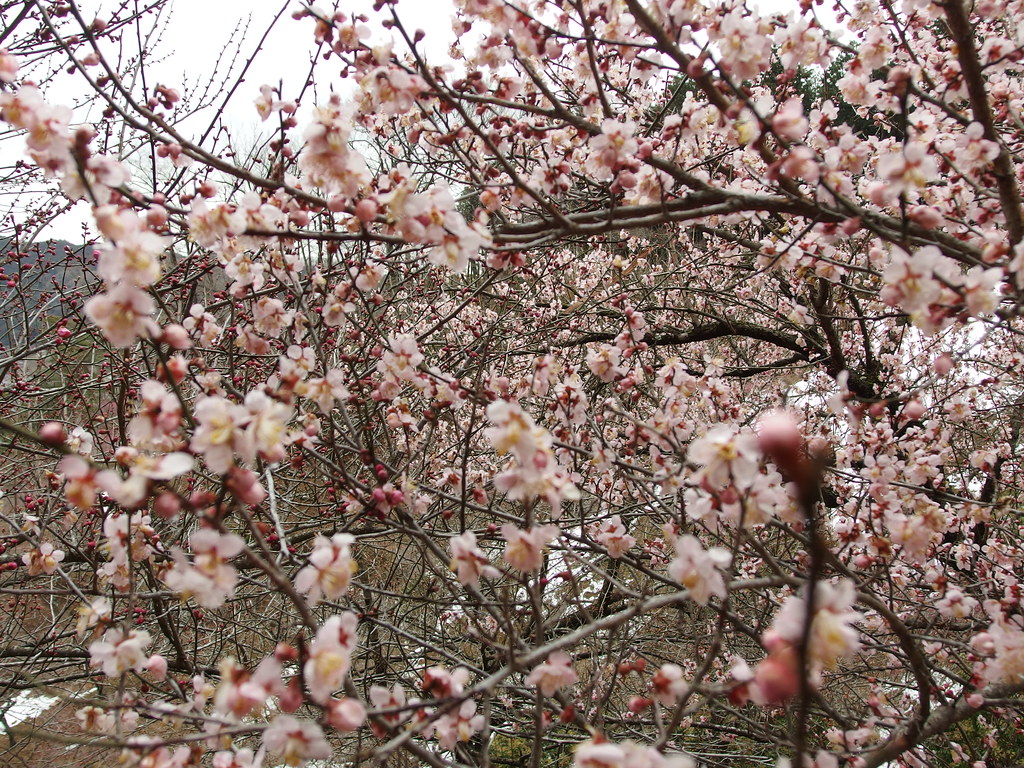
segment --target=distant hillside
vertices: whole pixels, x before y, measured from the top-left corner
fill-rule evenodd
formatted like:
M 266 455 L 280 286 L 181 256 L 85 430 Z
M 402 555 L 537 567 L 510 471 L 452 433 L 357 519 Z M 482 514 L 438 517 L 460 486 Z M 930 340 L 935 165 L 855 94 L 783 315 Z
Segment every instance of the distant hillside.
M 0 238 L 0 349 L 11 352 L 28 343 L 47 325 L 46 318 L 54 319 L 63 316 L 68 308 L 62 298 L 81 298 L 81 294 L 93 280 L 93 266 L 95 262 L 95 249 L 90 245 L 73 244 L 62 240 L 48 240 L 20 246 L 13 238 Z

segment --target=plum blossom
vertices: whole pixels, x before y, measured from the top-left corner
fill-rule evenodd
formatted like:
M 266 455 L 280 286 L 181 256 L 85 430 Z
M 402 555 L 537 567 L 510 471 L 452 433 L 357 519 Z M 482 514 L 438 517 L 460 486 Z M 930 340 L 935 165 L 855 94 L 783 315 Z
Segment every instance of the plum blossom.
M 943 616 L 954 618 L 965 618 L 971 615 L 978 605 L 978 601 L 972 597 L 966 595 L 959 589 L 950 586 L 940 599 L 936 601 L 936 608 Z
M 504 524 L 501 529 L 501 533 L 507 544 L 506 548 L 503 554 L 504 559 L 513 569 L 525 573 L 535 572 L 541 569 L 547 544 L 560 535 L 560 529 L 555 525 L 544 525 L 522 530 L 517 528 L 511 524 Z
M 215 753 L 213 759 L 213 768 L 263 768 L 263 763 L 264 753 L 262 749 L 254 753 L 252 749 L 248 748 L 242 748 L 235 751 L 227 750 L 223 750 Z
M 82 640 L 88 630 L 108 622 L 112 613 L 112 606 L 109 599 L 104 597 L 94 598 L 88 605 L 81 605 L 78 610 L 79 615 L 76 624 L 76 637 Z
M 85 309 L 87 316 L 103 333 L 106 339 L 115 347 L 124 348 L 134 345 L 139 339 L 157 335 L 158 327 L 152 318 L 155 307 L 153 300 L 146 292 L 127 282 L 122 282 L 111 288 L 108 292 L 95 295 L 86 302 Z
M 6 48 L 0 49 L 0 81 L 7 83 L 12 83 L 17 79 L 18 65 L 16 57 L 10 54 Z
M 45 542 L 38 547 L 22 555 L 22 561 L 27 567 L 29 576 L 35 576 L 41 574 L 51 575 L 55 573 L 60 563 L 65 557 L 65 552 L 59 549 L 55 549 L 52 543 Z
M 104 635 L 103 640 L 94 641 L 89 647 L 90 659 L 90 666 L 102 668 L 103 673 L 109 677 L 116 677 L 130 669 L 141 673 L 145 669 L 148 658 L 144 651 L 152 642 L 149 632 L 132 630 L 126 633 L 119 628 L 111 628 Z
M 646 747 L 631 741 L 620 743 L 610 742 L 599 736 L 581 743 L 576 748 L 573 764 L 573 768 L 694 768 L 695 763 L 691 758 L 681 755 L 666 757 L 653 747 Z
M 415 105 L 417 97 L 428 89 L 426 83 L 420 76 L 395 67 L 381 67 L 370 70 L 361 81 L 363 102 L 360 106 L 361 111 L 368 113 L 398 114 L 409 110 Z
M 263 659 L 252 673 L 240 665 L 232 658 L 225 658 L 220 665 L 220 682 L 214 694 L 214 708 L 219 713 L 241 719 L 264 705 L 268 698 L 274 695 L 280 695 L 284 690 L 282 679 L 282 665 L 276 657 L 272 655 Z
M 561 503 L 566 500 L 577 500 L 580 496 L 579 491 L 570 481 L 554 456 L 551 435 L 534 421 L 518 404 L 499 400 L 487 407 L 488 418 L 494 426 L 486 430 L 485 434 L 500 455 L 511 453 L 515 462 L 495 478 L 495 486 L 513 499 L 527 499 L 540 496 L 551 505 L 554 518 L 560 514 Z
M 370 181 L 370 175 L 363 156 L 349 147 L 350 130 L 353 123 L 351 114 L 343 108 L 339 94 L 332 94 L 329 103 L 314 110 L 313 122 L 307 127 L 305 134 L 306 143 L 299 157 L 299 165 L 309 183 L 351 198 L 355 198 Z
M 625 375 L 626 370 L 620 365 L 621 361 L 622 349 L 617 346 L 602 344 L 588 350 L 586 361 L 588 367 L 594 375 L 604 382 L 613 382 Z
M 319 703 L 326 704 L 334 692 L 341 687 L 351 664 L 351 657 L 357 642 L 356 632 L 359 621 L 354 613 L 347 612 L 343 614 L 332 616 L 324 622 L 310 646 L 308 659 L 304 666 L 304 676 L 312 698 Z
M 260 96 L 255 99 L 254 103 L 256 110 L 262 121 L 266 121 L 273 112 L 283 112 L 287 114 L 291 114 L 295 112 L 296 106 L 294 102 L 280 100 L 274 98 L 275 89 L 268 85 L 264 84 L 260 86 Z
M 991 624 L 987 632 L 976 636 L 971 644 L 990 652 L 992 658 L 987 663 L 984 670 L 985 679 L 991 682 L 1019 683 L 1024 680 L 1024 623 L 1019 616 L 1007 617 L 997 603 L 988 600 L 985 605 L 986 611 L 996 616 L 996 620 Z M 984 644 L 978 641 L 984 637 Z
M 165 583 L 185 599 L 192 596 L 202 607 L 219 608 L 233 594 L 238 577 L 236 569 L 227 562 L 241 553 L 245 546 L 244 540 L 236 534 L 222 533 L 210 528 L 204 528 L 195 532 L 189 540 L 194 557 L 191 564 L 181 550 L 174 551 L 175 565 L 164 577 Z
M 586 163 L 587 169 L 600 179 L 611 179 L 619 169 L 634 159 L 639 149 L 638 143 L 635 137 L 636 125 L 631 121 L 620 121 L 609 117 L 602 122 L 601 132 L 590 138 L 590 154 Z
M 477 545 L 476 535 L 471 531 L 467 531 L 460 535 L 452 537 L 449 541 L 449 550 L 452 555 L 451 567 L 456 573 L 456 577 L 461 584 L 478 588 L 481 578 L 495 578 L 500 576 L 500 571 L 492 565 L 487 557 Z
M 877 165 L 878 176 L 888 182 L 887 195 L 893 199 L 903 193 L 911 194 L 923 188 L 937 177 L 938 165 L 926 142 L 920 141 L 911 141 L 890 152 L 879 157 Z
M 424 692 L 436 698 L 450 698 L 462 694 L 465 686 L 470 680 L 470 671 L 462 666 L 453 670 L 439 665 L 428 668 L 423 676 L 421 687 Z
M 588 529 L 588 533 L 593 539 L 607 550 L 608 556 L 614 559 L 620 558 L 636 544 L 636 539 L 628 533 L 619 515 L 614 515 L 607 520 L 591 525 Z
M 664 706 L 673 706 L 679 703 L 689 687 L 684 675 L 682 668 L 675 664 L 667 663 L 661 666 L 652 677 L 651 688 L 654 697 Z
M 756 434 L 747 430 L 738 430 L 726 424 L 716 424 L 701 437 L 691 443 L 687 455 L 688 460 L 702 467 L 696 476 L 714 490 L 719 490 L 731 483 L 741 490 L 749 488 L 759 472 L 760 451 L 758 447 Z
M 291 407 L 255 389 L 246 395 L 244 405 L 249 415 L 245 439 L 241 441 L 238 447 L 240 454 L 249 461 L 253 460 L 252 450 L 265 462 L 276 463 L 285 457 L 287 426 L 291 413 Z
M 195 405 L 194 414 L 197 425 L 191 441 L 191 448 L 195 452 L 203 455 L 210 470 L 219 474 L 224 474 L 234 465 L 234 454 L 251 455 L 250 438 L 244 430 L 249 421 L 250 415 L 247 409 L 218 396 L 207 396 L 199 399 Z
M 804 137 L 808 128 L 808 122 L 803 113 L 803 105 L 801 97 L 792 97 L 782 106 L 772 119 L 772 130 L 779 137 L 790 142 L 800 142 Z
M 339 533 L 331 537 L 317 536 L 314 540 L 314 547 L 309 556 L 308 564 L 298 572 L 295 578 L 295 586 L 298 591 L 306 594 L 311 605 L 315 605 L 323 599 L 336 600 L 345 594 L 358 567 L 352 556 L 350 547 L 356 541 L 352 535 Z
M 434 725 L 439 744 L 442 749 L 450 750 L 454 748 L 458 742 L 465 742 L 470 740 L 474 734 L 483 729 L 485 720 L 483 716 L 476 713 L 477 703 L 472 700 L 466 700 L 453 712 L 441 716 Z
M 369 693 L 370 702 L 377 710 L 392 709 L 399 709 L 406 706 L 407 700 L 405 691 L 401 685 L 396 683 L 391 689 L 377 685 L 371 686 Z M 393 726 L 400 723 L 409 717 L 409 712 L 391 712 L 380 715 L 381 719 Z M 374 723 L 372 727 L 375 735 L 382 738 L 387 732 Z
M 595 739 L 582 742 L 575 748 L 573 768 L 626 768 L 626 751 L 621 745 L 603 740 L 599 741 Z
M 92 706 L 87 706 L 76 711 L 76 717 L 82 730 L 86 732 L 101 733 L 110 733 L 115 729 L 116 720 L 114 715 L 100 707 Z
M 297 388 L 297 392 L 317 405 L 322 413 L 329 413 L 336 402 L 345 402 L 350 397 L 350 393 L 346 386 L 346 377 L 344 372 L 337 368 L 330 368 L 324 377 L 311 377 Z
M 263 743 L 269 753 L 281 756 L 285 764 L 293 768 L 304 765 L 311 760 L 325 760 L 331 758 L 332 750 L 319 725 L 311 720 L 301 720 L 289 715 L 280 714 L 276 716 L 263 733 Z
M 890 263 L 883 272 L 884 287 L 880 296 L 889 306 L 899 306 L 913 316 L 926 313 L 930 305 L 944 300 L 947 304 L 956 300 L 956 295 L 945 292 L 943 283 L 959 284 L 961 280 L 957 265 L 934 246 L 927 246 L 918 250 L 911 256 L 899 249 L 895 250 Z
M 389 348 L 377 363 L 377 371 L 384 375 L 391 376 L 398 380 L 410 382 L 416 379 L 418 366 L 424 361 L 424 355 L 420 351 L 415 337 L 411 334 L 389 335 L 388 344 Z
M 169 239 L 158 235 L 138 225 L 133 230 L 122 235 L 114 245 L 101 250 L 99 258 L 99 273 L 110 286 L 123 282 L 139 287 L 151 285 L 159 279 L 161 273 L 160 256 L 169 243 Z
M 142 383 L 140 390 L 141 405 L 137 414 L 128 425 L 128 435 L 134 446 L 141 448 L 149 448 L 160 451 L 173 449 L 177 444 L 177 432 L 182 422 L 182 412 L 181 401 L 159 381 L 149 379 Z
M 247 220 L 245 213 L 228 204 L 220 204 L 211 208 L 200 198 L 196 198 L 192 205 L 188 222 L 190 238 L 202 247 L 221 249 L 231 237 L 239 235 L 245 231 Z
M 833 584 L 821 582 L 817 584 L 815 598 L 815 613 L 808 642 L 808 653 L 813 677 L 817 678 L 821 670 L 830 670 L 836 667 L 840 659 L 853 654 L 860 648 L 859 633 L 853 625 L 861 619 L 862 615 L 853 609 L 856 595 L 853 583 L 847 580 L 840 580 Z M 774 619 L 770 632 L 795 648 L 802 641 L 806 616 L 806 596 L 791 596 L 785 601 Z
M 566 653 L 559 650 L 550 654 L 544 662 L 534 668 L 526 679 L 526 684 L 537 687 L 544 696 L 552 696 L 557 690 L 572 685 L 579 679 L 572 665 L 572 658 Z
M 355 731 L 365 722 L 367 715 L 366 709 L 358 699 L 346 697 L 338 699 L 331 699 L 327 704 L 327 710 L 326 719 L 328 724 L 336 730 L 343 733 Z
M 698 539 L 691 535 L 684 535 L 675 539 L 676 558 L 671 561 L 668 568 L 669 575 L 687 589 L 691 598 L 700 605 L 706 605 L 712 595 L 724 600 L 728 592 L 720 569 L 728 567 L 732 558 L 728 550 L 716 547 L 705 550 Z

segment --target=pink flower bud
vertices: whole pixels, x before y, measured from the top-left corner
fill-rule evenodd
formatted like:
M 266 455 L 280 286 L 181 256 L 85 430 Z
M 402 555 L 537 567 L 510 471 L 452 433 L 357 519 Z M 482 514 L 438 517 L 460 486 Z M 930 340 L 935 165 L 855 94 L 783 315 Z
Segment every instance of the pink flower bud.
M 170 324 L 163 328 L 162 336 L 164 341 L 174 349 L 181 350 L 187 350 L 192 346 L 192 342 L 187 332 L 184 327 L 178 324 Z
M 227 483 L 228 489 L 239 502 L 251 506 L 259 504 L 266 498 L 267 493 L 259 482 L 255 473 L 250 470 L 241 469 L 234 466 L 230 471 Z
M 846 236 L 851 236 L 861 229 L 861 221 L 860 217 L 856 217 L 845 220 L 842 224 L 841 229 Z
M 364 224 L 371 222 L 376 216 L 378 212 L 378 205 L 374 200 L 368 199 L 363 199 L 358 202 L 355 207 L 355 214 L 360 221 Z
M 155 680 L 162 681 L 166 679 L 168 668 L 167 660 L 161 655 L 155 654 L 149 657 L 146 666 L 147 671 L 152 675 Z
M 795 649 L 787 645 L 774 651 L 757 665 L 754 672 L 753 690 L 755 700 L 767 705 L 780 703 L 794 696 L 800 689 L 799 661 Z
M 351 732 L 356 730 L 366 721 L 366 711 L 363 705 L 356 699 L 348 698 L 332 699 L 327 705 L 327 721 L 332 727 L 341 732 Z
M 952 370 L 954 363 L 952 356 L 948 353 L 943 353 L 936 358 L 933 362 L 933 369 L 938 376 L 945 376 Z
M 920 419 L 923 416 L 927 409 L 921 402 L 913 398 L 912 400 L 908 401 L 903 410 L 903 416 L 907 421 Z
M 289 682 L 282 693 L 280 694 L 279 701 L 281 710 L 286 713 L 293 713 L 303 704 L 303 693 L 300 687 L 298 677 L 294 677 Z
M 179 498 L 173 493 L 169 491 L 164 491 L 154 499 L 153 509 L 153 513 L 164 519 L 173 519 L 180 512 L 181 506 Z
M 67 436 L 63 425 L 58 422 L 48 422 L 39 429 L 38 435 L 41 441 L 47 445 L 56 447 L 64 444 Z
M 146 221 L 149 226 L 157 228 L 161 227 L 167 223 L 168 217 L 166 209 L 162 206 L 158 205 L 154 205 L 147 210 L 146 215 Z
M 639 696 L 634 696 L 629 699 L 627 707 L 631 713 L 638 714 L 644 711 L 650 707 L 653 703 L 651 699 Z
M 921 226 L 928 229 L 932 229 L 939 226 L 942 222 L 943 218 L 940 212 L 932 206 L 918 205 L 911 208 L 908 212 L 909 218 Z

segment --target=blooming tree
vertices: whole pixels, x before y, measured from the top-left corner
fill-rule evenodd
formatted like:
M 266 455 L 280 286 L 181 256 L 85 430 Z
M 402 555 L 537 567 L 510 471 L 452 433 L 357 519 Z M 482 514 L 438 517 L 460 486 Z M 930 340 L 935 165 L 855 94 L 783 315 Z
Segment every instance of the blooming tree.
M 997 762 L 1019 739 L 1024 675 L 1021 425 L 1024 412 L 1023 26 L 1020 2 L 840 1 L 829 23 L 813 1 L 769 16 L 732 0 L 457 0 L 452 11 L 456 40 L 446 61 L 429 60 L 399 1 L 380 0 L 372 17 L 297 3 L 289 21 L 314 61 L 303 89 L 231 80 L 211 91 L 152 81 L 150 50 L 170 1 L 94 19 L 75 0 L 3 2 L 0 116 L 19 155 L 3 176 L 11 200 L 2 265 L 0 604 L 7 636 L 0 650 L 0 697 L 45 692 L 65 715 L 18 725 L 11 751 L 54 740 L 75 755 L 155 768 L 371 763 L 639 768 L 718 760 L 854 767 Z M 92 211 L 89 244 L 62 252 L 38 243 L 40 228 L 75 203 Z M 241 152 L 222 116 L 238 100 L 271 132 L 253 153 Z M 50 96 L 69 77 L 85 101 L 67 106 Z

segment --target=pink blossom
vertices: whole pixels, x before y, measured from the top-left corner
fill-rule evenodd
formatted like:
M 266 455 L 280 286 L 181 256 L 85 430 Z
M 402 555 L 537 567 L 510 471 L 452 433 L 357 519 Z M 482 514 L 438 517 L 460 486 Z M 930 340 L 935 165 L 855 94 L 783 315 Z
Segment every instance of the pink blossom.
M 191 563 L 180 549 L 174 552 L 175 566 L 163 577 L 167 585 L 185 598 L 194 597 L 197 603 L 208 608 L 218 608 L 233 594 L 237 579 L 237 570 L 227 562 L 241 553 L 245 546 L 244 540 L 236 534 L 223 534 L 213 529 L 206 528 L 195 531 L 190 540 L 194 558 Z
M 911 141 L 890 153 L 878 158 L 877 167 L 879 177 L 888 182 L 887 194 L 894 198 L 902 192 L 913 193 L 923 188 L 937 176 L 938 167 L 935 159 L 925 143 L 920 141 Z
M 406 706 L 407 700 L 405 691 L 400 684 L 396 683 L 391 689 L 378 685 L 370 686 L 369 697 L 372 704 L 377 710 L 392 709 L 399 709 Z M 392 725 L 397 725 L 409 717 L 409 712 L 391 712 L 379 716 L 386 722 Z M 387 732 L 380 729 L 374 723 L 373 728 L 375 735 L 382 737 Z
M 808 128 L 808 122 L 803 113 L 803 105 L 801 97 L 792 97 L 787 101 L 772 119 L 772 130 L 779 137 L 790 142 L 800 142 L 804 137 Z
M 346 733 L 357 730 L 365 722 L 367 715 L 366 710 L 361 702 L 353 698 L 344 697 L 340 699 L 332 699 L 328 702 L 326 719 L 328 724 L 339 732 Z
M 602 344 L 590 349 L 587 354 L 587 365 L 591 372 L 602 381 L 607 382 L 615 381 L 625 375 L 625 369 L 620 365 L 622 351 L 619 347 L 606 344 Z
M 608 556 L 614 559 L 620 558 L 636 544 L 636 539 L 628 533 L 619 515 L 614 515 L 607 520 L 590 526 L 588 532 L 593 539 L 607 550 Z
M 685 535 L 675 539 L 676 558 L 671 561 L 668 568 L 669 575 L 688 590 L 690 598 L 701 605 L 706 605 L 712 595 L 724 600 L 727 594 L 726 584 L 720 569 L 728 566 L 732 559 L 729 551 L 718 547 L 705 550 L 698 539 L 691 535 Z
M 226 473 L 234 463 L 234 456 L 236 452 L 247 455 L 253 454 L 249 437 L 244 430 L 251 418 L 248 410 L 221 397 L 203 397 L 197 401 L 194 412 L 197 425 L 191 441 L 192 450 L 203 455 L 209 468 L 220 475 Z
M 589 740 L 581 743 L 576 747 L 574 755 L 573 768 L 626 768 L 626 751 L 622 746 L 606 741 Z
M 301 766 L 310 760 L 325 760 L 331 758 L 332 750 L 325 738 L 322 729 L 312 720 L 302 720 L 283 714 L 276 716 L 263 733 L 263 743 L 269 753 L 281 756 L 286 765 L 293 767 Z
M 17 79 L 18 65 L 17 59 L 5 49 L 0 49 L 0 81 L 7 83 L 12 83 Z
M 840 660 L 856 652 L 860 647 L 859 633 L 853 625 L 863 617 L 853 609 L 856 595 L 853 583 L 847 580 L 840 580 L 834 584 L 817 583 L 815 599 L 815 613 L 808 642 L 808 652 L 813 674 L 817 675 L 822 669 L 830 670 L 835 668 Z M 802 642 L 806 617 L 806 598 L 794 596 L 786 600 L 773 621 L 771 632 L 795 647 Z
M 352 123 L 351 115 L 343 108 L 338 94 L 333 94 L 328 105 L 315 109 L 313 121 L 305 131 L 306 144 L 299 157 L 299 164 L 307 180 L 312 184 L 341 194 L 349 198 L 357 197 L 370 181 L 370 175 L 362 155 L 349 147 L 349 134 Z
M 338 533 L 329 539 L 321 535 L 314 539 L 314 547 L 309 556 L 309 564 L 300 570 L 295 579 L 295 586 L 298 591 L 306 594 L 311 604 L 315 605 L 323 599 L 335 600 L 341 597 L 348 590 L 352 576 L 357 569 L 357 565 L 351 554 L 350 546 L 355 542 L 352 535 Z
M 664 706 L 673 706 L 679 703 L 688 690 L 689 686 L 684 677 L 682 668 L 675 664 L 667 663 L 662 665 L 652 678 L 651 689 L 654 696 Z
M 510 524 L 504 524 L 501 529 L 501 533 L 507 544 L 503 556 L 505 561 L 515 570 L 526 573 L 538 571 L 542 567 L 547 544 L 559 536 L 561 531 L 554 525 L 545 525 L 521 530 Z
M 152 642 L 149 633 L 141 630 L 125 633 L 121 629 L 113 628 L 105 633 L 102 641 L 94 641 L 89 648 L 91 667 L 100 667 L 107 677 L 116 677 L 130 669 L 140 673 L 146 668 L 147 658 L 143 650 Z
M 634 138 L 636 126 L 632 121 L 621 122 L 609 117 L 602 122 L 601 132 L 590 139 L 590 153 L 586 166 L 598 179 L 610 179 L 623 166 L 634 158 L 639 148 L 638 141 Z
M 242 748 L 235 751 L 222 750 L 216 753 L 213 758 L 213 768 L 263 768 L 263 750 L 255 753 L 249 748 Z
M 233 659 L 227 658 L 220 663 L 220 681 L 214 696 L 214 706 L 217 712 L 237 718 L 243 718 L 264 704 L 270 696 L 282 694 L 284 687 L 282 681 L 282 667 L 280 662 L 272 655 L 263 659 L 252 674 Z
M 471 700 L 465 700 L 454 712 L 441 716 L 434 725 L 439 743 L 442 749 L 451 750 L 460 742 L 468 742 L 474 734 L 483 729 L 484 723 L 484 717 L 476 713 L 477 703 Z
M 515 460 L 513 464 L 495 478 L 495 486 L 514 499 L 528 499 L 540 496 L 551 505 L 554 518 L 560 514 L 561 503 L 566 500 L 574 500 L 580 497 L 578 489 L 571 483 L 554 456 L 551 436 L 515 403 L 499 400 L 488 406 L 487 415 L 494 426 L 486 430 L 485 434 L 500 455 L 511 452 Z
M 41 574 L 49 575 L 55 573 L 60 563 L 65 557 L 65 551 L 55 548 L 51 543 L 45 542 L 36 549 L 22 555 L 22 562 L 28 567 L 28 576 L 35 576 Z
M 146 665 L 146 669 L 153 678 L 159 682 L 166 679 L 168 668 L 168 664 L 166 658 L 158 654 L 154 654 L 148 658 Z
M 99 273 L 109 285 L 113 286 L 123 281 L 139 287 L 145 287 L 157 281 L 161 274 L 160 255 L 168 245 L 169 239 L 144 229 L 137 227 L 133 230 L 126 232 L 118 239 L 116 245 L 110 246 L 100 252 L 99 265 Z
M 101 330 L 108 341 L 116 347 L 124 348 L 134 345 L 139 338 L 156 335 L 158 328 L 151 318 L 155 307 L 152 299 L 145 291 L 124 281 L 114 286 L 106 293 L 99 293 L 86 302 L 85 311 L 90 320 Z
M 1024 623 L 1019 616 L 1007 617 L 996 606 L 997 618 L 990 626 L 987 632 L 993 658 L 985 666 L 985 678 L 991 682 L 1020 683 L 1024 678 Z
M 943 597 L 936 602 L 936 607 L 943 616 L 954 618 L 965 618 L 971 615 L 978 605 L 978 601 L 972 597 L 966 595 L 959 589 L 951 587 L 946 590 Z
M 718 490 L 731 483 L 740 489 L 746 489 L 750 487 L 759 471 L 760 452 L 758 448 L 756 435 L 746 430 L 739 431 L 726 424 L 716 424 L 707 431 L 704 436 L 692 442 L 686 455 L 690 461 L 701 466 L 698 477 L 712 488 Z
M 380 112 L 386 114 L 396 114 L 410 110 L 415 104 L 418 96 L 427 89 L 427 85 L 420 76 L 395 67 L 378 67 L 369 71 L 361 82 L 363 101 L 361 108 L 364 112 Z
M 489 559 L 477 545 L 476 535 L 471 531 L 467 531 L 462 534 L 449 539 L 449 550 L 452 555 L 451 567 L 456 573 L 458 581 L 464 585 L 479 587 L 481 578 L 495 578 L 500 576 L 500 571 L 489 563 Z
M 414 381 L 417 376 L 417 368 L 424 361 L 424 356 L 420 351 L 415 336 L 408 334 L 394 334 L 389 337 L 388 342 L 389 349 L 385 351 L 381 359 L 377 364 L 377 369 L 380 373 L 392 376 L 401 381 Z
M 304 666 L 304 676 L 312 698 L 319 703 L 326 704 L 334 692 L 341 688 L 351 663 L 351 657 L 357 642 L 356 630 L 359 622 L 354 613 L 348 612 L 341 615 L 332 616 L 324 622 L 310 646 L 308 659 Z
M 550 654 L 546 661 L 535 667 L 526 679 L 526 684 L 536 686 L 544 696 L 552 696 L 557 690 L 572 685 L 579 679 L 572 665 L 572 658 L 566 653 L 559 650 Z

